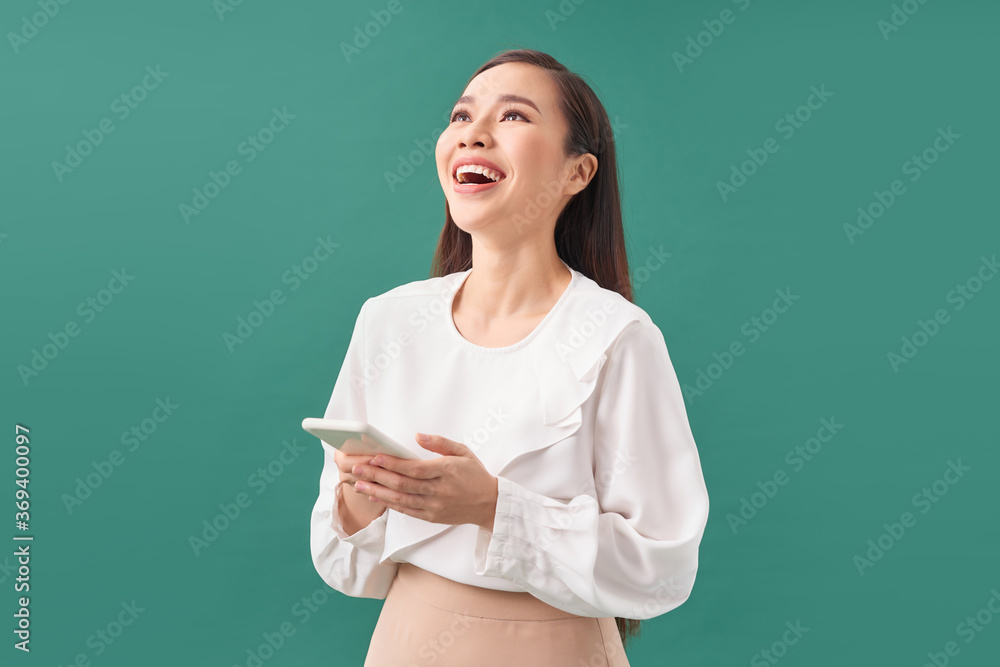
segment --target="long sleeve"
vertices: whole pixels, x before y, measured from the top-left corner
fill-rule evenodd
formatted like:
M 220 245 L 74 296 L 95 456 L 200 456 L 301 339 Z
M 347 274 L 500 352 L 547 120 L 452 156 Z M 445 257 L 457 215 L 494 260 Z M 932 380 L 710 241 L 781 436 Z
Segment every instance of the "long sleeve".
M 698 565 L 698 549 L 707 523 L 709 502 L 699 457 L 686 414 L 682 394 L 661 331 L 649 320 L 625 327 L 611 351 L 595 414 L 594 431 L 596 497 L 585 493 L 565 501 L 541 495 L 504 476 L 499 476 L 497 509 L 492 532 L 479 528 L 474 557 L 476 574 L 506 578 L 554 607 L 583 616 L 649 619 L 680 606 L 692 592 Z
M 339 514 L 340 495 L 343 491 L 334 456 L 334 448 L 321 441 L 324 452 L 324 462 L 320 477 L 319 494 L 311 515 L 310 544 L 313 563 L 319 575 L 328 585 L 349 596 L 385 599 L 399 564 L 389 560 L 380 565 L 380 560 L 384 547 L 388 511 L 352 535 L 345 533 Z M 367 421 L 363 374 L 365 354 L 364 347 L 364 320 L 368 300 L 362 307 L 356 322 L 348 348 L 324 417 L 334 419 Z

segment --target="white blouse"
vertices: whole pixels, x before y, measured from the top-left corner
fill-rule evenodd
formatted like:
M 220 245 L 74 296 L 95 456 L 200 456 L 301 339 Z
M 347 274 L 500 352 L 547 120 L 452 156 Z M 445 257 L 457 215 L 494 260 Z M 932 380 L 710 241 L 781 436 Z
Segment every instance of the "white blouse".
M 468 446 L 498 481 L 497 509 L 492 533 L 474 524 L 435 524 L 390 509 L 351 536 L 344 531 L 338 512 L 339 474 L 331 446 L 322 441 L 325 456 L 317 498 L 311 517 L 311 555 L 317 571 L 325 582 L 345 595 L 385 599 L 400 562 L 407 562 L 455 581 L 492 589 L 528 592 L 552 606 L 580 616 L 648 619 L 672 610 L 688 599 L 696 576 L 699 546 L 707 523 L 709 499 L 682 395 L 661 331 L 644 310 L 567 265 L 572 281 L 549 313 L 526 338 L 510 346 L 486 349 L 463 338 L 451 317 L 453 297 L 471 270 L 405 284 L 364 301 L 324 417 L 368 422 L 423 459 L 439 457 L 414 441 L 415 432 L 438 434 Z

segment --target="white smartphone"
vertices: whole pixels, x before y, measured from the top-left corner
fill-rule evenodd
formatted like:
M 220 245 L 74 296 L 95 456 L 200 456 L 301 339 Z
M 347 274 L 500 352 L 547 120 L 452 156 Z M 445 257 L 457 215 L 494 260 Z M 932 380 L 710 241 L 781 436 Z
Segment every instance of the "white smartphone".
M 405 459 L 419 460 L 419 457 L 366 422 L 317 418 L 305 418 L 302 423 L 302 428 L 333 447 L 349 455 L 375 455 L 380 453 Z

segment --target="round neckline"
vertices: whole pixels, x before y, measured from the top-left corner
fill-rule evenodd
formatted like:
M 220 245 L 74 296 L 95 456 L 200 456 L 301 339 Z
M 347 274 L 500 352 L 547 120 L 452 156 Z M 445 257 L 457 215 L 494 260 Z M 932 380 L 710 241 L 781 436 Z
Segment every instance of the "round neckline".
M 466 270 L 458 280 L 457 284 L 451 292 L 446 304 L 446 317 L 448 328 L 461 343 L 477 351 L 489 353 L 501 353 L 514 351 L 530 343 L 539 333 L 567 299 L 578 280 L 578 273 L 564 261 L 560 258 L 561 263 L 571 272 L 571 279 L 561 295 L 543 318 L 530 333 L 519 341 L 510 345 L 501 347 L 487 347 L 476 344 L 465 338 L 457 328 L 453 318 L 453 306 L 456 295 L 471 273 L 472 268 Z

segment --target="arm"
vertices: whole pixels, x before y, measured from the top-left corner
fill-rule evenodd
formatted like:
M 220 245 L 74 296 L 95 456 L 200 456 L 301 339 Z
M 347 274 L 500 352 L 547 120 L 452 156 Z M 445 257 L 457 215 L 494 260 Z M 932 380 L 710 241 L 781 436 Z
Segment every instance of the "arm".
M 618 338 L 610 355 L 596 413 L 594 434 L 596 497 L 585 493 L 564 501 L 538 494 L 507 478 L 498 476 L 498 500 L 493 532 L 480 528 L 474 556 L 475 573 L 510 580 L 552 606 L 583 616 L 646 619 L 666 613 L 682 604 L 692 592 L 698 564 L 698 549 L 707 522 L 709 503 L 698 454 L 689 425 L 680 388 L 661 333 L 651 321 L 628 326 Z
M 387 509 L 386 505 L 369 501 L 366 494 L 359 493 L 352 485 L 341 480 L 337 487 L 336 499 L 337 505 L 336 510 L 340 520 L 340 527 L 349 535 L 355 534 L 383 515 Z M 367 458 L 366 462 L 371 460 Z
M 344 494 L 360 495 L 349 486 L 343 486 L 335 459 L 333 447 L 321 441 L 324 453 L 324 463 L 320 476 L 319 493 L 311 515 L 310 530 L 310 546 L 313 563 L 319 575 L 327 584 L 346 595 L 385 599 L 399 564 L 390 560 L 379 564 L 384 547 L 387 518 L 384 505 L 375 519 L 374 503 L 354 496 L 345 502 Z M 364 320 L 367 304 L 366 300 L 358 316 L 345 358 L 324 417 L 367 422 L 363 377 L 364 355 Z M 345 530 L 344 518 L 351 533 Z
M 313 562 L 321 578 L 330 586 L 349 596 L 385 599 L 399 564 L 390 560 L 382 564 L 378 563 L 384 549 L 387 511 L 351 534 L 346 531 L 342 518 L 347 515 L 349 527 L 354 529 L 362 520 L 351 526 L 353 515 L 349 510 L 342 515 L 343 494 L 357 493 L 340 482 L 332 447 L 323 443 L 325 458 L 320 484 L 320 492 L 311 516 L 311 550 Z

